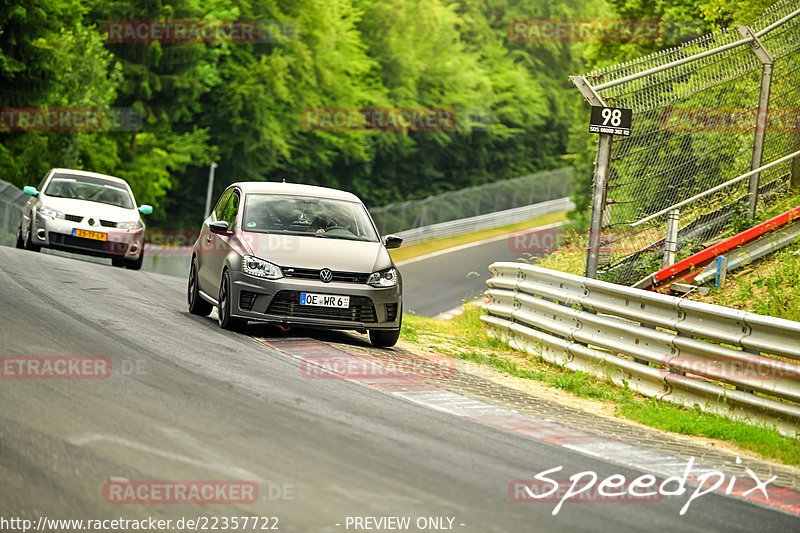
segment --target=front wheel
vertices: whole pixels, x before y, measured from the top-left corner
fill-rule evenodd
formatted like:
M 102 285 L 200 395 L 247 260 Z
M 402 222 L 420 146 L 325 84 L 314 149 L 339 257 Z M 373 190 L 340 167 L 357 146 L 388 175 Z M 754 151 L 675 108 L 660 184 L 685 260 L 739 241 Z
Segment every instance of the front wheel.
M 32 237 L 32 222 L 28 229 L 26 242 L 24 244 L 25 249 L 35 252 L 40 252 L 41 246 L 33 244 Z
M 25 243 L 24 239 L 22 235 L 22 229 L 21 224 L 19 225 L 16 241 L 16 248 L 19 249 L 25 249 Z
M 239 331 L 243 330 L 246 324 L 245 320 L 231 316 L 231 290 L 229 273 L 228 275 L 227 269 L 223 274 L 220 286 L 218 305 L 218 324 L 224 329 L 234 331 Z
M 142 251 L 137 259 L 133 260 L 125 260 L 125 264 L 126 268 L 133 270 L 139 270 L 142 268 L 144 256 L 144 252 Z
M 187 291 L 189 311 L 192 314 L 200 316 L 208 316 L 211 312 L 213 306 L 204 300 L 202 298 L 199 294 L 197 275 L 196 261 L 193 260 L 191 265 L 188 283 L 188 289 Z
M 394 346 L 397 342 L 400 334 L 400 329 L 395 330 L 369 330 L 369 334 L 370 342 L 376 347 L 382 348 Z
M 369 335 L 370 341 L 373 345 L 373 346 L 381 348 L 394 346 L 397 342 L 399 337 L 402 321 L 402 307 L 399 327 L 395 330 L 369 330 Z

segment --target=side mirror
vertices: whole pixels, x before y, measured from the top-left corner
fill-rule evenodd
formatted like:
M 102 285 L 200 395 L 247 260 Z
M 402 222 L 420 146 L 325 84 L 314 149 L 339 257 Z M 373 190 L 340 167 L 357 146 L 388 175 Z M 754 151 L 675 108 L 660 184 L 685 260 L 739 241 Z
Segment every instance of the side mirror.
M 395 249 L 400 247 L 403 241 L 403 239 L 397 236 L 393 235 L 389 235 L 384 238 L 384 244 L 387 249 Z
M 151 205 L 147 204 L 142 204 L 138 209 L 141 214 L 146 215 L 151 215 L 153 211 L 153 207 Z
M 26 186 L 22 189 L 24 193 L 31 196 L 36 197 L 39 195 L 39 192 L 35 187 L 31 186 Z
M 219 234 L 225 234 L 229 232 L 229 226 L 227 221 L 217 221 L 209 224 L 209 229 L 212 233 Z

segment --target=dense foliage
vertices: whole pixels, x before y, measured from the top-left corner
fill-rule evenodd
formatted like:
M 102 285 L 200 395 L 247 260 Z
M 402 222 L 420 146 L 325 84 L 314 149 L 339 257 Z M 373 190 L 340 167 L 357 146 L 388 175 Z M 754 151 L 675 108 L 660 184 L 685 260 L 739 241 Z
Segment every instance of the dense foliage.
M 114 108 L 140 115 L 141 124 L 80 131 L 0 131 L 0 177 L 20 186 L 37 183 L 51 166 L 81 168 L 126 177 L 140 201 L 157 205 L 155 225 L 194 228 L 203 214 L 209 163 L 217 161 L 215 196 L 231 181 L 279 179 L 348 189 L 375 206 L 571 164 L 579 165 L 582 191 L 589 187 L 593 138 L 586 133 L 587 109 L 567 76 L 676 44 L 667 42 L 630 43 L 527 42 L 510 39 L 509 24 L 513 19 L 666 18 L 693 22 L 699 32 L 751 17 L 762 10 L 767 0 L 603 0 L 309 0 L 6 0 L 0 10 L 0 106 L 4 109 L 51 108 L 95 108 L 112 117 Z M 446 108 L 456 112 L 456 127 L 445 131 L 336 131 L 307 129 L 300 116 L 309 108 Z M 117 42 L 109 37 L 108 20 L 257 20 L 260 34 L 256 42 Z

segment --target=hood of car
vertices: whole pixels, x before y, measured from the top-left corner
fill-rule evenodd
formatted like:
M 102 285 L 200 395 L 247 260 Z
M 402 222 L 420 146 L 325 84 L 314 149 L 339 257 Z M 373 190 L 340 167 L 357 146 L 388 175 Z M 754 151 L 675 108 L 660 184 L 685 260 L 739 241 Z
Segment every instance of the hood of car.
M 124 222 L 135 221 L 139 219 L 140 215 L 137 209 L 129 209 L 102 203 L 76 199 L 45 196 L 41 200 L 41 205 L 61 212 L 67 214 L 106 220 L 117 222 Z
M 369 273 L 391 267 L 391 257 L 381 242 L 368 242 L 321 237 L 258 233 L 254 232 L 242 232 L 239 237 L 247 244 L 246 249 L 251 250 L 253 255 L 282 267 L 291 267 L 307 269 L 318 269 L 327 268 L 334 271 Z

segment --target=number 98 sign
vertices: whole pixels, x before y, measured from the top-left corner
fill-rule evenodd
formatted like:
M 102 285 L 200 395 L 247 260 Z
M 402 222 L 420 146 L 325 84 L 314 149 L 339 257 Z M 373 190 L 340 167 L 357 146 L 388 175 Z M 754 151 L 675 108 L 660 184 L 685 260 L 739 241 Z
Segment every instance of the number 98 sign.
M 628 136 L 631 134 L 631 128 L 632 110 L 630 109 L 603 107 L 601 106 L 592 106 L 589 131 L 592 133 L 603 133 Z

